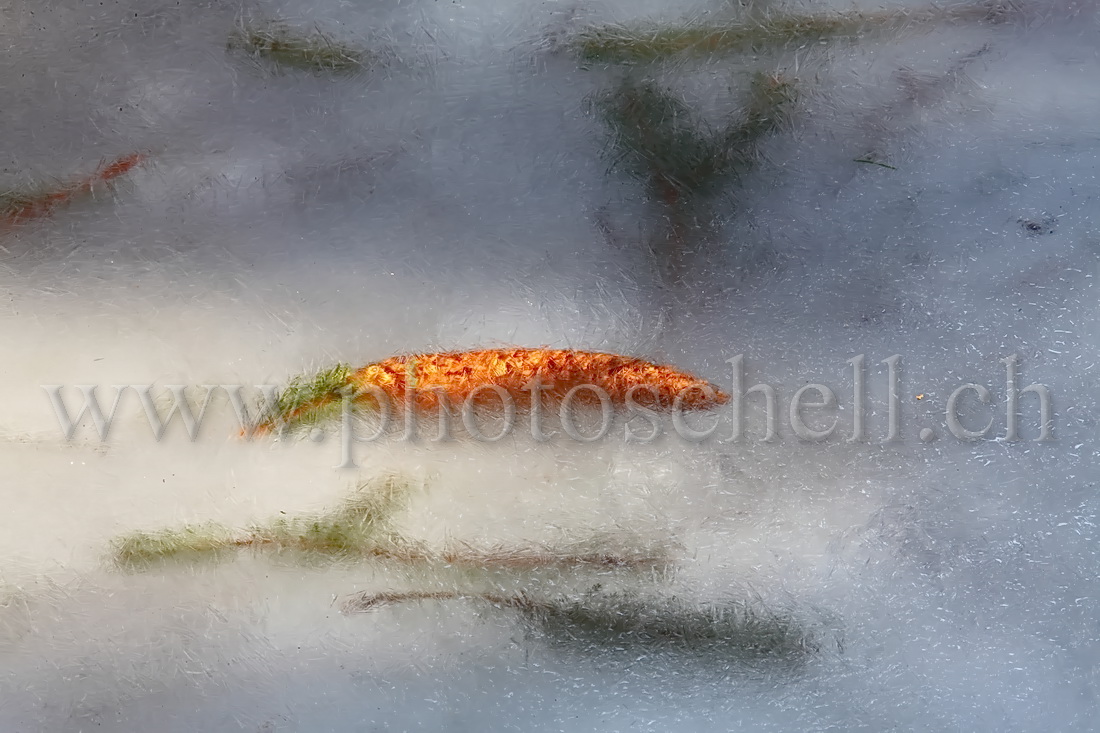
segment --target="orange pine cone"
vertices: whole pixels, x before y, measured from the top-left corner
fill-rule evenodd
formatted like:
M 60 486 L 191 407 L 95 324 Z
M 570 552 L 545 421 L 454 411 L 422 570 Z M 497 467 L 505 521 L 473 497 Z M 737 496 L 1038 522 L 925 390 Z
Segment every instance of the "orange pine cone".
M 494 406 L 502 403 L 495 387 L 505 391 L 518 407 L 529 407 L 533 393 L 530 385 L 536 380 L 541 382 L 540 392 L 547 400 L 561 402 L 572 389 L 585 385 L 602 390 L 614 406 L 626 405 L 629 392 L 637 404 L 663 408 L 673 407 L 678 394 L 685 409 L 706 409 L 728 401 L 728 397 L 703 380 L 670 367 L 656 365 L 641 359 L 613 354 L 567 350 L 513 348 L 400 356 L 365 366 L 352 374 L 348 382 L 362 392 L 372 386 L 381 388 L 395 405 L 403 405 L 408 394 L 415 398 L 417 408 L 428 410 L 438 407 L 442 395 L 450 405 L 461 405 L 471 398 L 475 405 Z M 573 399 L 582 404 L 599 404 L 599 397 L 593 389 L 579 389 Z
M 689 410 L 706 410 L 727 402 L 730 397 L 707 382 L 668 366 L 660 366 L 641 359 L 614 354 L 571 350 L 512 348 L 396 356 L 339 375 L 335 369 L 315 378 L 319 390 L 298 379 L 296 391 L 255 429 L 260 433 L 320 416 L 349 393 L 357 403 L 374 406 L 381 399 L 400 410 L 411 397 L 417 410 L 430 411 L 438 410 L 441 400 L 450 407 L 461 407 L 469 402 L 473 407 L 500 408 L 505 394 L 518 409 L 530 408 L 535 393 L 545 402 L 560 403 L 576 388 L 571 398 L 576 405 L 599 406 L 603 394 L 612 408 L 625 406 L 629 401 L 653 409 L 683 408 Z

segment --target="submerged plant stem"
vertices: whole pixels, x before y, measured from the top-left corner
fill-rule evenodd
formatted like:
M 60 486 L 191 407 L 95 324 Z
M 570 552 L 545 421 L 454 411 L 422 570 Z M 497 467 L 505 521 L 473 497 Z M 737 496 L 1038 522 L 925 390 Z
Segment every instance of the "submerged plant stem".
M 107 184 L 131 171 L 146 160 L 147 156 L 140 153 L 134 153 L 103 164 L 92 174 L 51 190 L 37 191 L 12 191 L 0 193 L 0 226 L 12 226 L 51 216 L 58 209 L 92 193 L 97 185 Z
M 411 488 L 407 481 L 396 476 L 385 476 L 363 487 L 334 511 L 321 514 L 282 518 L 241 531 L 210 523 L 149 532 L 138 532 L 117 539 L 113 544 L 113 560 L 121 567 L 138 568 L 173 559 L 219 558 L 226 553 L 244 549 L 263 551 L 304 553 L 309 555 L 353 560 L 376 559 L 411 564 L 442 565 L 475 568 L 529 569 L 583 567 L 652 569 L 665 567 L 669 559 L 661 548 L 618 552 L 584 548 L 556 551 L 538 547 L 498 548 L 479 549 L 464 546 L 432 551 L 401 540 L 392 531 L 390 520 L 404 505 Z
M 885 168 L 891 170 L 898 170 L 896 167 L 891 165 L 874 160 L 866 158 L 858 158 L 853 160 L 853 162 L 857 163 L 873 165 Z
M 629 77 L 617 88 L 596 98 L 595 105 L 611 134 L 607 156 L 615 167 L 620 167 L 646 183 L 650 199 L 663 226 L 653 236 L 653 250 L 661 260 L 659 266 L 668 285 L 680 289 L 690 281 L 689 253 L 701 244 L 708 233 L 705 203 L 756 166 L 761 143 L 788 123 L 796 96 L 794 83 L 785 77 L 763 73 L 753 76 L 740 114 L 732 117 L 723 129 L 714 129 L 693 113 L 684 101 L 651 81 L 637 81 Z
M 692 604 L 670 597 L 650 599 L 627 594 L 598 592 L 598 588 L 579 597 L 540 599 L 526 593 L 510 595 L 492 592 L 437 591 L 365 593 L 354 597 L 343 606 L 346 613 L 368 612 L 387 605 L 420 601 L 476 600 L 520 612 L 530 623 L 560 642 L 589 644 L 620 645 L 625 642 L 680 645 L 690 648 L 718 645 L 724 652 L 754 656 L 779 654 L 790 655 L 813 651 L 815 645 L 793 619 L 744 604 L 717 606 Z
M 835 39 L 863 38 L 876 33 L 886 35 L 943 23 L 988 21 L 996 19 L 1007 10 L 1001 3 L 974 2 L 950 7 L 931 7 L 920 10 L 898 10 L 867 13 L 861 12 L 812 14 L 774 13 L 739 22 L 712 24 L 656 25 L 631 27 L 612 25 L 591 28 L 580 32 L 569 44 L 583 60 L 610 63 L 650 62 L 673 57 L 751 51 L 773 46 L 783 46 Z

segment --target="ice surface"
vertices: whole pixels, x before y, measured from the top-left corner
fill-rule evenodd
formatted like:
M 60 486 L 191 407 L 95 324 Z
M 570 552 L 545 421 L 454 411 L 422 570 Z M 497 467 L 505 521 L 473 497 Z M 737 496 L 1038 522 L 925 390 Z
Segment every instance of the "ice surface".
M 630 66 L 577 61 L 567 42 L 591 26 L 656 27 L 802 13 L 922 13 L 923 2 L 740 2 L 266 1 L 238 3 L 25 1 L 2 4 L 2 190 L 49 190 L 137 150 L 149 160 L 115 185 L 0 234 L 1 328 L 8 351 L 0 381 L 0 730 L 639 730 L 1093 730 L 1100 656 L 1096 457 L 1100 162 L 1097 7 L 1091 2 L 1006 2 L 998 23 L 963 21 Z M 759 444 L 761 415 L 749 414 L 750 442 L 624 444 L 620 433 L 591 445 L 514 436 L 495 444 L 388 441 L 356 448 L 358 469 L 338 472 L 335 440 L 239 441 L 223 398 L 194 443 L 177 423 L 156 443 L 132 391 L 107 442 L 86 424 L 66 442 L 42 385 L 96 384 L 108 405 L 116 384 L 274 384 L 339 361 L 362 364 L 395 354 L 510 344 L 603 350 L 645 356 L 729 385 L 732 356 L 745 354 L 746 386 L 765 381 L 780 393 L 780 441 Z M 756 71 L 796 81 L 790 121 L 758 141 L 755 163 L 699 206 L 702 235 L 685 251 L 682 282 L 663 271 L 660 232 L 678 231 L 647 181 L 629 177 L 592 100 L 632 75 L 671 90 L 715 130 L 742 105 Z M 391 531 L 422 549 L 461 548 L 485 558 L 538 549 L 547 557 L 592 553 L 653 560 L 629 566 L 334 559 L 243 549 L 218 557 L 117 568 L 111 543 L 128 534 L 215 522 L 233 531 L 285 517 L 325 516 L 358 485 L 389 474 L 409 485 Z M 485 594 L 576 602 L 701 613 L 728 606 L 792 625 L 793 643 L 754 657 L 729 638 L 700 646 L 591 636 Z M 233 33 L 273 23 L 332 49 L 369 49 L 369 62 L 352 73 L 282 67 L 226 46 Z M 798 441 L 785 419 L 790 396 L 810 381 L 833 386 L 840 402 L 838 435 L 819 444 Z M 1055 440 L 1038 443 L 1037 398 L 1021 397 L 1021 442 L 1004 442 L 1005 356 L 1019 355 L 1020 385 L 1046 384 L 1055 404 Z M 990 387 L 988 409 L 969 396 L 960 412 L 970 428 L 995 418 L 990 439 L 967 443 L 946 434 L 947 397 L 968 381 Z M 851 357 L 866 355 L 868 441 L 851 444 Z M 901 440 L 886 444 L 888 390 L 883 359 L 901 354 Z M 438 595 L 354 613 L 352 599 L 385 592 Z

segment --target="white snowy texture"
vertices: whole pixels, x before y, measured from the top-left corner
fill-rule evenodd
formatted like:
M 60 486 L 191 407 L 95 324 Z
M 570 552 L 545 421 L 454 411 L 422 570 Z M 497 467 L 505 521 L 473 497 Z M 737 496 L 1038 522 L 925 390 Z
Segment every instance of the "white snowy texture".
M 537 0 L 250 0 L 246 3 L 193 0 L 3 0 L 0 4 L 0 191 L 54 188 L 131 152 L 149 156 L 137 169 L 49 216 L 0 231 L 0 439 L 0 731 L 623 731 L 1092 731 L 1100 714 L 1100 434 L 1100 176 L 1100 20 L 1092 0 L 1016 0 L 995 17 L 630 65 L 579 60 L 567 45 L 588 27 L 724 22 L 794 13 L 920 13 L 922 0 Z M 674 365 L 729 389 L 732 357 L 744 355 L 746 385 L 773 384 L 779 397 L 779 440 L 762 444 L 763 414 L 749 410 L 747 442 L 728 442 L 732 412 L 720 409 L 714 440 L 626 444 L 621 423 L 600 443 L 534 442 L 524 430 L 497 443 L 385 440 L 355 447 L 358 469 L 339 471 L 335 440 L 239 440 L 223 396 L 192 443 L 178 420 L 155 442 L 135 392 L 126 392 L 106 442 L 85 422 L 65 441 L 43 385 L 60 385 L 73 412 L 87 383 L 109 408 L 116 385 L 274 385 L 340 361 L 360 365 L 398 354 L 507 345 L 613 351 Z M 669 284 L 652 242 L 665 223 L 652 191 L 609 154 L 610 133 L 594 101 L 631 77 L 656 80 L 717 130 L 740 108 L 757 71 L 791 80 L 798 92 L 786 121 L 759 143 L 757 164 L 707 201 L 708 220 L 682 282 Z M 332 509 L 357 485 L 393 473 L 413 486 L 396 531 L 425 547 L 520 548 L 667 555 L 659 571 L 601 568 L 470 569 L 384 561 L 307 562 L 247 549 L 214 562 L 169 562 L 135 571 L 111 563 L 112 541 L 127 534 L 215 522 L 234 529 Z M 343 604 L 357 592 L 500 592 L 580 598 L 596 584 L 642 599 L 674 598 L 701 607 L 744 602 L 791 619 L 815 642 L 804 656 L 753 661 L 653 644 L 562 643 L 514 610 L 470 599 L 412 601 L 346 614 Z M 296 69 L 228 47 L 233 34 L 266 23 L 372 54 L 355 74 Z M 837 392 L 837 434 L 812 444 L 793 435 L 786 409 L 796 389 L 817 381 Z M 1054 440 L 1040 443 L 1038 399 L 1020 397 L 1020 442 L 1005 441 L 1005 357 L 1019 355 L 1019 385 L 1046 384 L 1055 410 Z M 952 391 L 971 381 L 990 388 L 988 407 L 969 392 L 959 411 L 971 430 L 994 420 L 988 439 L 964 443 L 948 434 L 944 411 Z M 867 440 L 852 443 L 852 365 L 865 354 Z M 887 358 L 900 354 L 901 439 L 887 443 Z

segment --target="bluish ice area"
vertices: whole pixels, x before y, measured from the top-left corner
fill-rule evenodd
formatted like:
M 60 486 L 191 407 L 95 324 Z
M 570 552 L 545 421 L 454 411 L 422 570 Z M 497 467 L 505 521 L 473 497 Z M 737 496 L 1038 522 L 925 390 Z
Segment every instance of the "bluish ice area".
M 134 151 L 148 156 L 135 170 L 44 218 L 0 230 L 0 672 L 0 731 L 795 731 L 1093 731 L 1100 713 L 1098 348 L 1100 344 L 1100 16 L 1092 1 L 941 2 L 942 8 L 990 7 L 988 19 L 917 22 L 928 7 L 919 0 L 712 1 L 257 0 L 253 2 L 0 0 L 0 192 L 50 190 Z M 498 443 L 390 439 L 354 446 L 357 467 L 341 470 L 336 436 L 242 441 L 222 396 L 193 442 L 177 421 L 156 441 L 133 389 L 124 394 L 107 441 L 85 419 L 66 441 L 44 385 L 62 385 L 70 404 L 92 383 L 106 406 L 120 385 L 267 385 L 340 362 L 359 365 L 401 354 L 512 345 L 612 351 L 674 365 L 731 390 L 736 356 L 743 355 L 744 389 L 765 382 L 777 392 L 778 439 L 764 443 L 761 403 L 746 412 L 747 440 L 732 442 L 733 408 L 690 417 L 693 426 L 719 421 L 712 439 L 626 443 L 622 424 L 601 442 L 536 441 L 522 428 Z M 246 548 L 214 562 L 171 562 L 137 570 L 112 563 L 112 542 L 125 534 L 215 521 L 232 528 L 326 510 L 378 476 L 398 476 L 412 488 L 394 530 L 421 548 L 660 556 L 660 567 L 483 567 L 381 560 L 308 562 Z M 786 120 L 754 147 L 753 166 L 714 195 L 673 279 L 654 233 L 676 226 L 617 155 L 597 100 L 630 79 L 650 79 L 716 130 L 739 112 L 758 72 L 790 81 L 797 93 Z M 703 611 L 731 604 L 790 624 L 799 647 L 748 659 L 733 641 L 708 646 L 584 637 L 476 593 L 589 602 L 597 590 L 657 608 L 668 599 Z M 913 13 L 914 25 L 825 41 L 809 40 L 632 65 L 579 60 L 568 44 L 590 27 L 752 22 L 797 13 L 849 18 L 858 9 L 871 18 Z M 235 31 L 269 23 L 372 54 L 362 69 L 347 75 L 295 69 L 228 47 Z M 837 430 L 828 440 L 799 440 L 787 412 L 795 391 L 813 382 L 835 390 Z M 1044 385 L 1053 405 L 1053 440 L 1042 441 L 1039 396 L 1019 395 L 1019 441 L 1008 440 L 1006 362 L 1017 355 L 1017 386 Z M 967 389 L 954 406 L 966 430 L 993 424 L 985 438 L 960 441 L 947 422 L 949 397 L 965 383 L 989 388 L 988 405 Z M 438 597 L 354 610 L 356 594 L 435 592 Z M 865 437 L 856 442 L 852 359 L 863 354 Z

